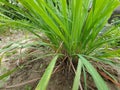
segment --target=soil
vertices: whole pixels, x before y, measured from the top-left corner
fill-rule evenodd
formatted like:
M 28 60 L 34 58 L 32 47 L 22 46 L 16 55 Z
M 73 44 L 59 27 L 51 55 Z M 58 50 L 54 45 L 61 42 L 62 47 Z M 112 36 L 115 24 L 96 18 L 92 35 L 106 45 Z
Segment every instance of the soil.
M 7 63 L 5 57 L 4 60 L 2 60 L 3 65 L 7 67 L 8 70 L 13 68 L 17 68 L 21 66 L 22 65 L 24 65 L 25 66 L 21 69 L 20 67 L 17 71 L 10 75 L 10 76 L 6 83 L 5 83 L 3 88 L 0 88 L 0 90 L 34 90 L 43 74 L 50 61 L 52 57 L 51 56 L 38 59 L 34 59 L 38 56 L 42 56 L 47 54 L 50 52 L 49 49 L 42 46 L 40 46 L 39 50 L 34 48 L 29 48 L 22 51 L 29 54 L 34 52 L 35 53 L 29 56 L 25 57 L 22 58 L 22 61 L 19 60 L 21 59 L 17 59 L 13 61 L 10 60 L 12 59 L 19 56 L 19 54 L 18 53 L 13 55 L 9 57 L 9 61 L 7 57 Z M 51 78 L 49 84 L 47 88 L 47 90 L 72 90 L 72 86 L 74 78 L 74 74 L 73 70 L 68 70 L 67 68 L 69 67 L 66 62 L 62 62 L 60 65 L 61 62 L 57 62 L 55 67 Z M 100 66 L 101 66 L 106 70 L 112 73 L 117 79 L 120 83 L 120 72 L 119 68 L 113 67 L 112 66 L 99 63 L 93 62 L 93 64 L 96 68 Z M 116 84 L 110 80 L 110 79 L 103 75 L 101 75 L 105 80 L 110 90 L 120 90 L 119 85 Z M 93 81 L 89 74 L 87 74 L 87 76 L 88 90 L 97 90 Z M 16 37 L 16 34 L 18 34 L 18 36 L 24 37 L 24 34 L 22 33 L 15 33 L 11 35 L 13 36 L 8 38 L 10 38 L 9 40 L 19 40 L 19 37 Z M 8 41 L 5 36 L 1 41 L 5 43 L 1 45 L 6 45 L 4 44 Z M 81 78 L 82 86 L 84 85 L 83 81 L 83 77 Z M 19 62 L 19 63 L 16 62 L 20 61 Z
M 39 80 L 42 76 L 49 63 L 51 59 L 51 57 L 44 58 L 36 60 L 32 60 L 31 62 L 30 57 L 28 59 L 28 56 L 26 60 L 30 60 L 28 62 L 24 61 L 24 68 L 22 69 L 20 69 L 11 75 L 10 78 L 5 85 L 5 88 L 1 89 L 2 90 L 35 90 L 35 88 Z M 72 83 L 74 74 L 71 70 L 68 74 L 67 66 L 66 63 L 63 63 L 58 70 L 53 71 L 53 73 L 51 79 L 47 88 L 47 90 L 71 90 L 72 86 Z M 57 63 L 55 68 L 57 68 L 58 65 L 59 67 L 59 62 Z M 43 51 L 44 53 L 46 52 L 44 51 Z M 43 54 L 42 52 L 41 55 Z

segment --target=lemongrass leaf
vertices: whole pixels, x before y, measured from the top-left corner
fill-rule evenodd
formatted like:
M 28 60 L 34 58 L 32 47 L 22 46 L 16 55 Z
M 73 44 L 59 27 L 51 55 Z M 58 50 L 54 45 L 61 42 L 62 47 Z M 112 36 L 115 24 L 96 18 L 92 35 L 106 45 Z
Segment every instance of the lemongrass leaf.
M 95 69 L 88 60 L 83 57 L 84 56 L 78 55 L 81 60 L 83 64 L 86 68 L 88 72 L 89 72 L 93 79 L 98 89 L 99 90 L 109 90 L 105 82 Z
M 17 68 L 12 69 L 14 70 L 10 70 L 5 73 L 6 74 L 0 75 L 0 80 L 1 80 L 6 77 L 10 75 L 17 70 L 19 69 Z
M 78 61 L 77 70 L 75 74 L 75 76 L 73 86 L 72 90 L 78 90 L 79 88 L 80 82 L 80 78 L 82 66 L 82 63 L 80 59 Z
M 35 90 L 46 90 L 48 83 L 52 74 L 52 72 L 58 57 L 58 55 L 56 55 L 52 60 L 46 70 L 44 74 L 38 84 Z

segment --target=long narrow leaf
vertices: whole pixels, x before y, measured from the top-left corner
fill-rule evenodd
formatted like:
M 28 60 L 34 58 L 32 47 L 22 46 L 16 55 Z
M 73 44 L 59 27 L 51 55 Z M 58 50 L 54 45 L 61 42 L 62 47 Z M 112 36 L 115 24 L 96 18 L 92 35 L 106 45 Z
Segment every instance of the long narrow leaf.
M 82 63 L 80 59 L 79 58 L 78 63 L 77 70 L 75 76 L 73 86 L 72 90 L 78 90 L 80 82 L 80 77 L 81 73 Z
M 45 72 L 37 86 L 35 90 L 46 90 L 46 88 L 50 79 L 52 72 L 58 57 L 58 56 L 59 55 L 55 56 L 47 68 Z
M 14 69 L 9 71 L 2 75 L 0 75 L 0 80 L 1 80 L 6 77 L 10 75 L 17 70 L 18 70 L 18 68 L 14 68 Z
M 88 60 L 83 57 L 84 56 L 78 55 L 81 60 L 83 64 L 87 69 L 88 71 L 91 75 L 98 89 L 99 90 L 109 90 L 105 82 L 104 81 L 95 69 Z

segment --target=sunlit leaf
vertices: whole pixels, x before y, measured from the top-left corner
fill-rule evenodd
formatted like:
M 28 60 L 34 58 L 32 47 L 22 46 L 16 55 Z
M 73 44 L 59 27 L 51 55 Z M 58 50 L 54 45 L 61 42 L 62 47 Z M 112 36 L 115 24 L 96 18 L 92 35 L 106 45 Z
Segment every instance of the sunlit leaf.
M 80 83 L 80 78 L 82 66 L 82 63 L 80 59 L 79 58 L 78 63 L 77 70 L 76 71 L 74 81 L 72 90 L 78 90 Z
M 50 63 L 45 72 L 37 86 L 35 90 L 46 90 L 48 82 L 49 82 L 53 69 L 55 65 L 56 61 L 58 57 L 58 55 L 56 55 Z
M 89 61 L 82 56 L 80 55 L 78 55 L 81 60 L 83 64 L 86 68 L 88 72 L 89 72 L 93 79 L 98 89 L 99 90 L 109 90 L 106 84 L 102 78 L 95 69 Z

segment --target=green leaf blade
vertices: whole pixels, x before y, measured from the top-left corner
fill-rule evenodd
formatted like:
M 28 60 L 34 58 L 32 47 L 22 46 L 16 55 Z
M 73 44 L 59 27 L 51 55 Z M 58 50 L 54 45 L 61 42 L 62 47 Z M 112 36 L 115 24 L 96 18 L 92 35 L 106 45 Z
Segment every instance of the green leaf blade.
M 102 78 L 91 64 L 90 62 L 81 55 L 78 55 L 84 65 L 88 71 L 91 75 L 98 89 L 99 90 L 109 90 L 106 84 Z
M 82 66 L 82 63 L 80 59 L 79 58 L 77 69 L 76 74 L 74 80 L 73 86 L 72 90 L 78 90 L 80 82 L 80 78 Z
M 50 79 L 50 78 L 52 74 L 52 72 L 58 57 L 58 55 L 56 55 L 52 60 L 46 70 L 44 74 L 38 84 L 35 90 L 46 90 L 46 88 Z

